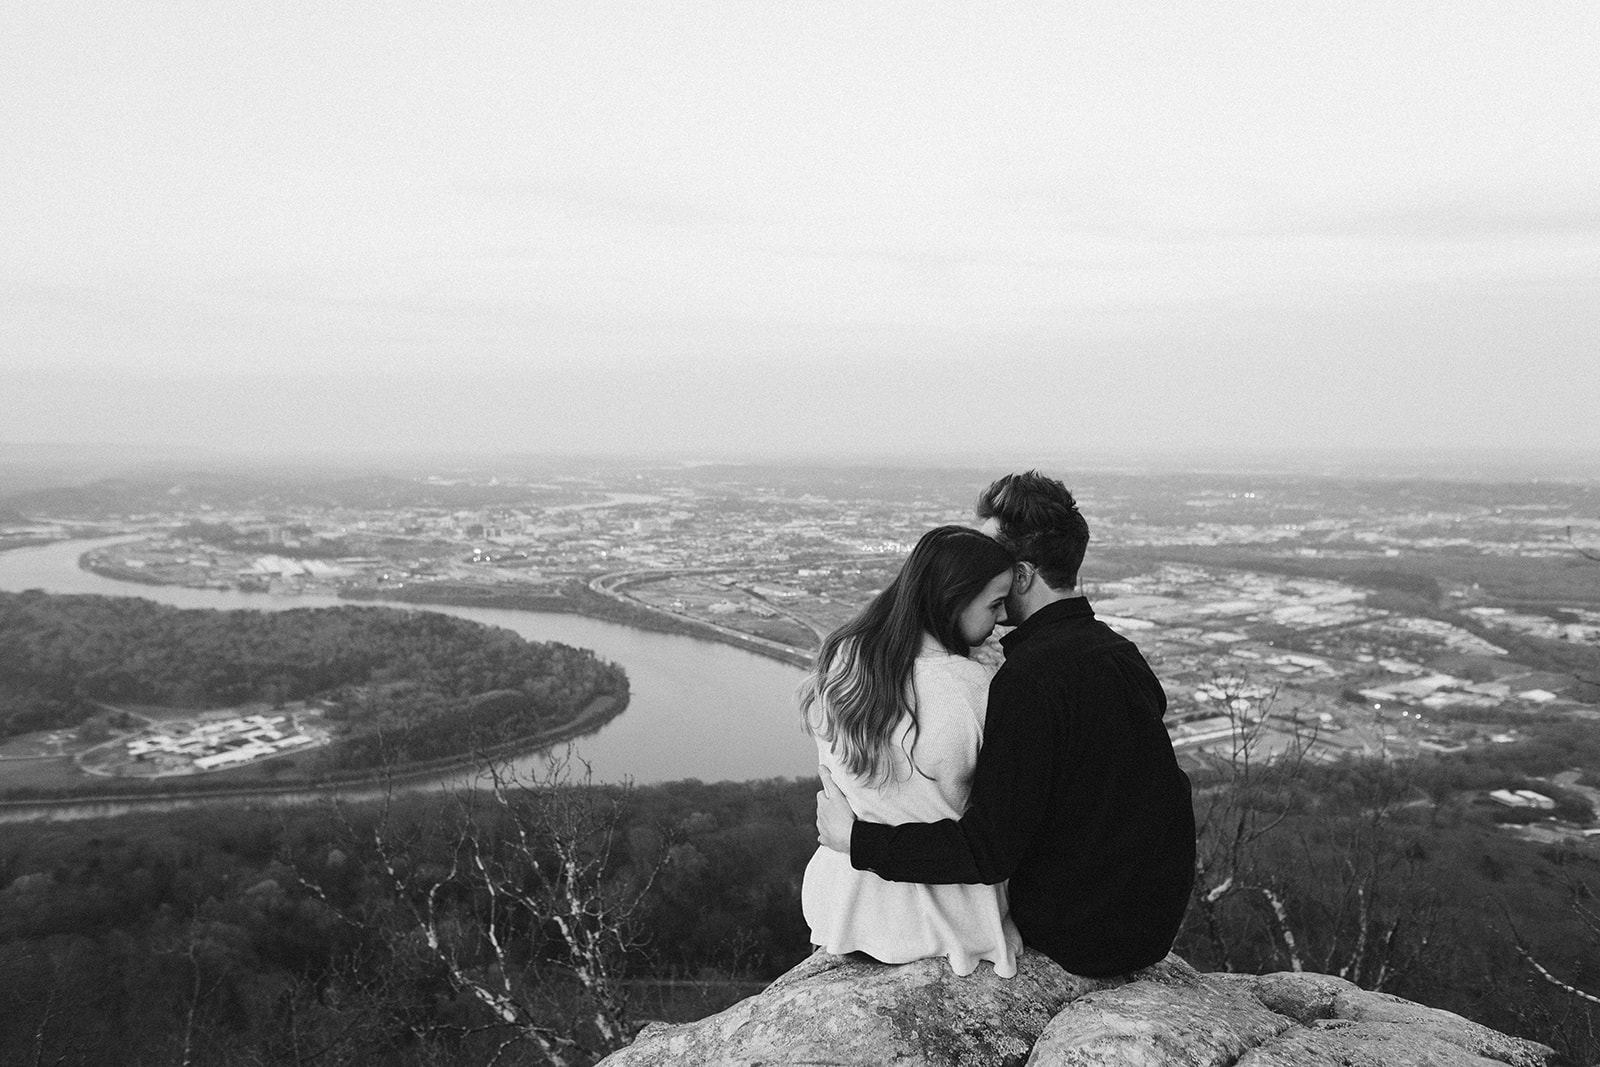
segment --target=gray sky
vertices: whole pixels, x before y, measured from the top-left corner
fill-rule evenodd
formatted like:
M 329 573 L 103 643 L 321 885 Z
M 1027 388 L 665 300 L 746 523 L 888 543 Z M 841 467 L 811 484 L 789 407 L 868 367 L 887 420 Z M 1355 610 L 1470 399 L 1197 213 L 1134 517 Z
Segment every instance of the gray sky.
M 1369 446 L 1600 446 L 1600 4 L 1581 2 L 965 2 L 371 3 L 17 2 L 6 5 L 0 66 L 0 441 L 99 441 L 279 448 L 996 453 Z

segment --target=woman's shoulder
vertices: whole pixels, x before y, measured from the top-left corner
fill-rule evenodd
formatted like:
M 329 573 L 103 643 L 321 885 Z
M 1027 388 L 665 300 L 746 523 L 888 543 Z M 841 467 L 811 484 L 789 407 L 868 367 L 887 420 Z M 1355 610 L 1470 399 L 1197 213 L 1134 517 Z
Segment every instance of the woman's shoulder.
M 935 671 L 958 677 L 980 678 L 986 683 L 994 675 L 994 669 L 974 658 L 951 652 L 930 636 L 926 636 L 916 663 L 917 669 Z
M 941 649 L 938 654 L 926 653 L 917 660 L 916 675 L 920 695 L 925 699 L 941 693 L 957 695 L 967 702 L 981 707 L 986 703 L 988 687 L 993 676 L 991 669 L 982 663 Z

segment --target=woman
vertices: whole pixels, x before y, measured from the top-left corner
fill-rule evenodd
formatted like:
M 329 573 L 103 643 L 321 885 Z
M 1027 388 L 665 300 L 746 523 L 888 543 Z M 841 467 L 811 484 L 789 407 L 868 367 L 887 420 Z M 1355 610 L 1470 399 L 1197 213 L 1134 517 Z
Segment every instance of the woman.
M 960 818 L 965 808 L 984 723 L 989 670 L 968 657 L 970 649 L 986 642 L 1001 615 L 1011 582 L 1013 559 L 1005 548 L 978 530 L 945 525 L 923 535 L 897 577 L 863 611 L 824 640 L 814 673 L 801 688 L 801 709 L 806 729 L 815 738 L 821 760 L 859 817 L 887 824 Z M 863 952 L 888 964 L 944 955 L 957 975 L 968 975 L 985 958 L 1002 978 L 1014 975 L 1021 941 L 1008 915 L 1004 885 L 931 885 L 891 882 L 852 868 L 848 856 L 820 847 L 806 869 L 801 900 L 813 943 L 831 953 Z

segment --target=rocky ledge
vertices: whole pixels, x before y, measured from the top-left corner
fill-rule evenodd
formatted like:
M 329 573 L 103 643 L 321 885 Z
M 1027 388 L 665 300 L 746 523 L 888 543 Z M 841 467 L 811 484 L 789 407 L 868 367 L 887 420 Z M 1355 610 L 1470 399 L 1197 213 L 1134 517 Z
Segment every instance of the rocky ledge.
M 1498 1067 L 1554 1067 L 1553 1050 L 1394 996 L 1370 992 L 1331 976 L 1302 973 L 1261 975 L 1201 974 L 1176 956 L 1125 978 L 1100 981 L 1073 976 L 1042 955 L 1029 951 L 1011 980 L 998 979 L 986 965 L 967 978 L 956 977 L 941 959 L 893 966 L 817 952 L 761 992 L 712 1017 L 679 1026 L 651 1024 L 632 1045 L 601 1061 L 608 1067 L 777 1067 L 781 1065 L 979 1067 Z

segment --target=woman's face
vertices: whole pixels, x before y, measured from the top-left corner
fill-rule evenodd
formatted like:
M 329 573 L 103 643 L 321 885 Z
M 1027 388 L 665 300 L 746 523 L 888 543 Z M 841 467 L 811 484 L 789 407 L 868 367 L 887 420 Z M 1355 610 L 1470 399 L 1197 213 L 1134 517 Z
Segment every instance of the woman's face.
M 1008 568 L 991 579 L 980 593 L 962 609 L 957 618 L 957 628 L 962 638 L 970 648 L 983 644 L 989 637 L 1005 610 L 1005 602 L 1012 584 L 1012 570 Z

